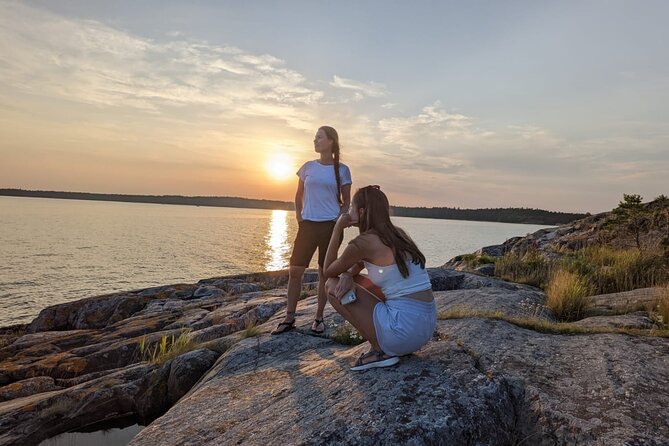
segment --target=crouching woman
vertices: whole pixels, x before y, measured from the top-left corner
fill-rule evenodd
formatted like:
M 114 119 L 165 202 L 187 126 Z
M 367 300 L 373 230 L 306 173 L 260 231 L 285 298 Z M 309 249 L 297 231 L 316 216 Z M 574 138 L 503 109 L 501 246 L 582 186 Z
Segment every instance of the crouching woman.
M 336 223 L 324 262 L 324 274 L 327 278 L 326 291 L 330 302 L 337 312 L 350 322 L 371 345 L 370 351 L 361 355 L 351 370 L 357 371 L 377 367 L 391 366 L 400 362 L 398 357 L 416 351 L 431 339 L 436 325 L 436 308 L 429 278 L 425 266 L 425 258 L 414 242 L 401 228 L 394 226 L 390 219 L 388 199 L 378 186 L 368 186 L 358 190 L 354 195 L 349 212 L 340 216 Z M 338 257 L 339 243 L 345 228 L 357 225 L 360 234 L 348 244 L 340 257 Z M 352 289 L 355 293 L 355 300 L 347 305 L 339 300 L 348 295 Z M 363 268 L 367 269 L 368 277 L 359 275 Z

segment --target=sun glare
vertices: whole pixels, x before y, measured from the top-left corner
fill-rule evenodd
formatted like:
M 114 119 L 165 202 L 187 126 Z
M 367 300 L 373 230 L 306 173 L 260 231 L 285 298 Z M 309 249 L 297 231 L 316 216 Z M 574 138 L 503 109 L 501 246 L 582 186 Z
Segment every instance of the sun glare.
M 271 157 L 268 161 L 266 165 L 267 172 L 276 180 L 284 180 L 291 177 L 295 172 L 293 160 L 289 157 L 285 155 L 281 154 L 276 154 Z

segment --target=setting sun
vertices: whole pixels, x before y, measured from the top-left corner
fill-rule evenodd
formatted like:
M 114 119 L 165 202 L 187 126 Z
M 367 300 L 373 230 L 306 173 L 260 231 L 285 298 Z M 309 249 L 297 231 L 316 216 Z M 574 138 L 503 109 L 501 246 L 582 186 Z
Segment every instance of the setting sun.
M 268 161 L 266 165 L 267 172 L 276 180 L 284 180 L 292 176 L 295 172 L 294 163 L 292 159 L 286 155 L 282 154 L 274 154 Z

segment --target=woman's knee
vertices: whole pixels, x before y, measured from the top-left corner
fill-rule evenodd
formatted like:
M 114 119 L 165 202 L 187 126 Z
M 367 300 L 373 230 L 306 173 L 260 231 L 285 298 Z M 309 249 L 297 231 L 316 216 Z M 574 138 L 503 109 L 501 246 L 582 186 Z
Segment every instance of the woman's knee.
M 289 281 L 293 282 L 297 282 L 301 283 L 303 279 L 304 273 L 306 269 L 305 267 L 294 266 L 290 266 L 289 271 Z

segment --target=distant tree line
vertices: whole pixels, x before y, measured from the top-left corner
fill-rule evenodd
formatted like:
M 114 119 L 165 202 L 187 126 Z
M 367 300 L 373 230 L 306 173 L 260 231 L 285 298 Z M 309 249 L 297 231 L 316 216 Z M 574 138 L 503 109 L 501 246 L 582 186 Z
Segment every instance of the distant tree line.
M 137 195 L 109 194 L 74 192 L 44 191 L 34 191 L 18 189 L 0 189 L 0 195 L 9 196 L 50 198 L 86 200 L 126 202 L 183 205 L 222 207 L 290 210 L 294 209 L 293 203 L 281 201 L 256 199 L 250 199 L 238 197 L 190 197 L 171 195 Z
M 223 207 L 294 210 L 294 203 L 290 202 L 272 200 L 252 199 L 237 197 L 191 197 L 171 195 L 135 195 L 48 191 L 37 191 L 18 189 L 0 189 L 0 196 L 36 197 L 66 199 L 147 203 Z M 427 208 L 423 207 L 401 207 L 393 206 L 391 210 L 392 215 L 407 217 L 464 220 L 549 225 L 564 224 L 584 217 L 589 214 L 555 212 L 537 209 L 519 208 L 473 209 L 465 209 L 442 207 Z
M 568 223 L 578 219 L 585 217 L 590 214 L 554 212 L 539 209 L 521 208 L 497 208 L 475 209 L 465 209 L 442 207 L 435 207 L 429 208 L 421 207 L 417 208 L 409 207 L 392 207 L 393 215 L 400 216 L 445 219 L 482 221 L 545 225 L 554 225 Z

